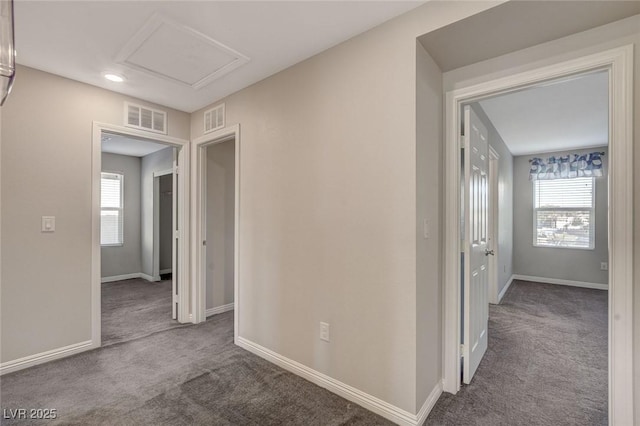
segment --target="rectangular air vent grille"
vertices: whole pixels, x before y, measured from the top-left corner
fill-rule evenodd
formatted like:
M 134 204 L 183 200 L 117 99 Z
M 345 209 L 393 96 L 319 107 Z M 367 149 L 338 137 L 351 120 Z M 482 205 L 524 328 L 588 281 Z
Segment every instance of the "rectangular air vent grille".
M 204 133 L 208 133 L 225 127 L 225 104 L 221 104 L 213 108 L 204 112 Z
M 167 134 L 167 128 L 166 124 L 167 120 L 167 112 L 153 109 L 139 105 L 125 102 L 125 126 L 146 130 L 157 133 Z

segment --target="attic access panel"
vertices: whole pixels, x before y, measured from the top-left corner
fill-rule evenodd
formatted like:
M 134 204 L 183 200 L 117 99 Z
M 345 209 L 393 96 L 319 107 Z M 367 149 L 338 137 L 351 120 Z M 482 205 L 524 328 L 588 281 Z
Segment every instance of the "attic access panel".
M 116 58 L 118 62 L 143 72 L 171 81 L 185 85 L 197 90 L 205 86 L 249 61 L 248 57 L 234 50 L 206 35 L 199 32 L 194 29 L 170 20 L 160 15 L 156 14 L 137 32 Z

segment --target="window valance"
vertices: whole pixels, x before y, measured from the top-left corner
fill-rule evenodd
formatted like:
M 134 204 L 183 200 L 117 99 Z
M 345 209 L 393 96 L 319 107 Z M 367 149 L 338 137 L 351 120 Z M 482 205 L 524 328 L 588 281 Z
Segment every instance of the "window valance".
M 585 154 L 569 154 L 562 156 L 551 156 L 546 159 L 535 157 L 529 160 L 530 164 L 529 179 L 531 181 L 539 180 L 568 179 L 580 177 L 598 177 L 603 176 L 602 163 L 602 157 L 606 154 L 603 152 L 593 152 Z

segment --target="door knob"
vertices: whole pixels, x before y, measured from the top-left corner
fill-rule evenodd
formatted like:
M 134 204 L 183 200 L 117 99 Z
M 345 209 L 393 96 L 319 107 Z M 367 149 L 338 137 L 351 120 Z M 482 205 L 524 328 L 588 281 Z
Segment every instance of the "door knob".
M 492 255 L 492 256 L 495 255 L 494 250 L 485 249 L 485 256 Z

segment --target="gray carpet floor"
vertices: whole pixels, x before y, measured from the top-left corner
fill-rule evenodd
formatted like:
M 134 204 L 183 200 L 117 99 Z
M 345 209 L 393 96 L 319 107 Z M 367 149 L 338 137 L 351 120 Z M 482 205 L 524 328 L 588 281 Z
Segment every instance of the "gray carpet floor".
M 457 395 L 442 394 L 424 425 L 547 425 L 551 426 L 570 425 L 606 425 L 608 413 L 607 332 L 607 291 L 555 285 L 514 281 L 500 305 L 490 305 L 488 350 L 470 385 L 464 386 Z
M 150 282 L 143 279 L 130 279 L 108 283 L 103 283 L 101 288 L 102 306 L 102 342 L 103 346 L 147 336 L 154 333 L 182 325 L 172 318 L 171 296 L 172 288 L 171 279 L 155 282 Z
M 233 342 L 233 311 L 208 318 L 203 324 L 167 328 L 113 343 L 105 347 L 0 377 L 0 408 L 57 408 L 58 418 L 52 424 L 78 425 L 391 425 L 388 421 L 268 362 L 235 346 Z M 502 303 L 490 307 L 489 348 L 472 382 L 455 396 L 445 394 L 438 400 L 425 425 L 604 425 L 607 420 L 607 293 L 602 291 L 515 281 Z M 0 418 L 0 424 L 48 424 L 43 421 L 16 421 Z
M 210 317 L 205 323 L 179 328 L 172 328 L 6 375 L 0 378 L 0 404 L 2 409 L 29 408 L 56 408 L 59 416 L 52 424 L 77 425 L 339 425 L 392 425 L 384 419 L 264 360 L 238 347 L 233 344 L 233 311 Z M 49 424 L 43 421 L 13 421 L 0 418 L 1 425 L 26 424 Z

